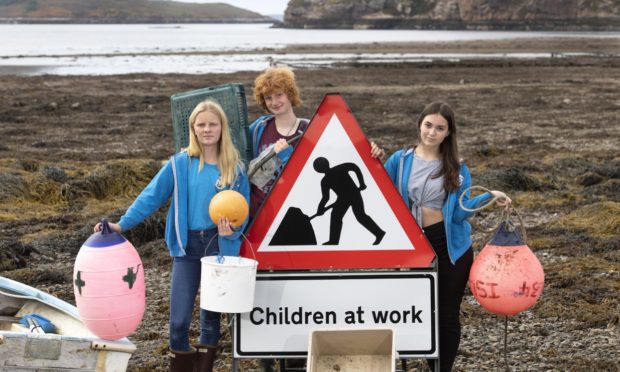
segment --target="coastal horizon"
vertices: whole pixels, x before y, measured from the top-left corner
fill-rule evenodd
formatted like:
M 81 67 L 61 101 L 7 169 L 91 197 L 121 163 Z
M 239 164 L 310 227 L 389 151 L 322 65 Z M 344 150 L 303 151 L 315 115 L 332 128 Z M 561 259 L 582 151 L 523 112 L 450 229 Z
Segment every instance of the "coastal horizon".
M 208 43 L 209 37 L 201 41 L 202 37 L 197 38 L 195 43 L 178 44 L 172 41 L 181 35 L 177 29 L 152 29 L 152 26 L 132 28 L 128 35 L 108 36 L 108 42 L 91 44 L 87 47 L 75 47 L 65 38 L 77 29 L 71 27 L 56 29 L 57 41 L 47 44 L 45 48 L 29 47 L 29 33 L 38 33 L 45 29 L 35 28 L 21 36 L 24 41 L 16 40 L 0 49 L 0 75 L 37 75 L 45 74 L 64 75 L 108 75 L 138 73 L 230 73 L 242 71 L 260 71 L 268 66 L 270 60 L 295 68 L 319 68 L 351 63 L 389 63 L 484 59 L 538 59 L 571 57 L 577 55 L 599 56 L 605 54 L 620 54 L 620 32 L 527 32 L 439 31 L 331 31 L 324 33 L 314 30 L 297 33 L 298 37 L 291 37 L 289 32 L 276 32 L 259 25 L 200 26 L 194 31 L 227 30 L 233 35 L 212 45 Z M 107 26 L 79 27 L 86 40 L 101 32 L 117 28 Z M 246 43 L 244 35 L 255 32 L 264 33 L 271 41 L 266 44 Z M 146 41 L 130 41 L 144 33 Z M 334 35 L 328 43 L 320 35 Z M 112 42 L 122 36 L 123 42 Z M 126 30 L 122 24 L 120 30 Z
M 302 55 L 416 53 L 488 54 L 491 58 L 429 60 L 422 62 L 371 62 L 356 60 L 294 69 L 302 95 L 302 104 L 296 111 L 299 117 L 311 118 L 325 93 L 340 92 L 368 140 L 381 144 L 388 153 L 414 145 L 416 119 L 426 103 L 440 99 L 455 107 L 459 129 L 459 153 L 471 170 L 473 183 L 505 191 L 513 200 L 527 230 L 528 244 L 545 268 L 545 290 L 535 307 L 509 318 L 507 359 L 510 370 L 582 371 L 618 369 L 620 357 L 619 323 L 620 238 L 620 158 L 620 126 L 616 123 L 620 108 L 620 42 L 614 37 L 539 38 L 479 41 L 315 44 L 238 51 L 234 53 L 267 56 Z M 0 182 L 0 275 L 36 287 L 74 305 L 72 275 L 76 253 L 101 217 L 116 221 L 175 149 L 169 98 L 174 94 L 232 83 L 244 85 L 250 122 L 264 113 L 250 93 L 258 71 L 243 70 L 227 73 L 136 73 L 105 75 L 3 74 L 13 67 L 1 66 L 0 91 L 5 99 L 0 102 Z M 146 311 L 140 327 L 129 338 L 138 348 L 129 361 L 128 372 L 167 371 L 169 278 L 171 261 L 163 237 L 164 209 L 124 235 L 134 244 L 143 261 L 146 284 Z M 504 368 L 504 319 L 482 309 L 468 289 L 462 305 L 463 336 L 454 371 L 490 371 Z M 481 213 L 474 218 L 474 251 L 479 252 L 502 215 L 496 210 Z M 230 330 L 225 324 L 215 371 L 229 371 L 232 363 Z M 542 53 L 546 58 L 501 58 L 508 53 Z M 247 372 L 257 368 L 257 360 L 243 358 L 238 362 Z M 423 370 L 425 360 L 410 360 L 407 371 Z M 193 339 L 200 333 L 196 321 L 189 331 Z M 268 60 L 259 60 L 261 70 L 269 66 Z

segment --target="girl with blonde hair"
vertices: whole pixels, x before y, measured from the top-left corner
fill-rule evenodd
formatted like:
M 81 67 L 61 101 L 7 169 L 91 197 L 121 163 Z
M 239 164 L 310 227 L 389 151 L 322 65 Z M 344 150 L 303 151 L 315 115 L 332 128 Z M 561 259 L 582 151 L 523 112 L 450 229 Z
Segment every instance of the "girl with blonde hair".
M 238 256 L 241 242 L 240 236 L 247 222 L 235 229 L 225 217 L 213 222 L 208 213 L 209 202 L 219 192 L 226 189 L 238 191 L 249 201 L 249 183 L 241 162 L 239 153 L 233 145 L 227 118 L 220 105 L 212 101 L 205 101 L 198 104 L 191 114 L 189 120 L 189 148 L 173 155 L 137 198 L 118 222 L 109 224 L 111 229 L 120 233 L 137 225 L 170 200 L 170 204 L 166 222 L 165 239 L 173 260 L 171 280 L 169 338 L 171 362 L 169 371 L 212 371 L 220 334 L 220 313 L 200 309 L 200 342 L 192 346 L 189 342 L 189 331 L 194 305 L 200 282 L 202 257 L 215 255 Z M 101 231 L 101 224 L 96 224 L 95 231 Z

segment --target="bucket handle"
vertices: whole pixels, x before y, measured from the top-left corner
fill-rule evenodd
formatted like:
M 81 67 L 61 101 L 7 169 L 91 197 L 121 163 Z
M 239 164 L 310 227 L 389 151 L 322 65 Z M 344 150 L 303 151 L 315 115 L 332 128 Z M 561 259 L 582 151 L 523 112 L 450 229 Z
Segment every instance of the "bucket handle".
M 241 233 L 242 237 L 245 239 L 250 246 L 250 250 L 252 254 L 253 258 L 255 262 L 254 265 L 256 266 L 258 261 L 254 252 L 254 250 L 252 244 L 245 234 L 242 231 Z
M 250 250 L 252 254 L 254 261 L 255 261 L 254 265 L 256 266 L 257 260 L 251 243 L 244 233 L 242 232 L 241 231 L 241 236 L 247 241 L 250 246 Z M 217 259 L 216 259 L 218 264 L 223 264 L 225 260 L 224 256 L 220 254 L 218 254 Z M 207 245 L 205 249 L 205 253 L 214 238 L 218 236 L 218 234 L 215 234 L 212 238 Z M 241 256 L 238 257 L 241 258 Z

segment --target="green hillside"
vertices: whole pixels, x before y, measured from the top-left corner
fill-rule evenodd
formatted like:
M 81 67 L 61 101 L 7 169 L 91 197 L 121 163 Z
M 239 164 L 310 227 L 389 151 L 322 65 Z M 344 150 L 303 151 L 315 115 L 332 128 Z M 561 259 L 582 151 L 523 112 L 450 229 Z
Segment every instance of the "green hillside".
M 75 22 L 98 23 L 120 23 L 163 22 L 168 23 L 177 22 L 181 23 L 194 22 L 265 22 L 271 19 L 254 12 L 221 3 L 203 4 L 187 3 L 159 0 L 0 0 L 0 19 L 5 22 Z

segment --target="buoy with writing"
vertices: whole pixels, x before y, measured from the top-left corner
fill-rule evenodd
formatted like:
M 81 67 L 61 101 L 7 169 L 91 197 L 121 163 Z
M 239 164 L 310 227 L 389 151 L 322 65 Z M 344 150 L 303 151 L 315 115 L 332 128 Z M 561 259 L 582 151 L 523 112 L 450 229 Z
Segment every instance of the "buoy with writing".
M 541 295 L 544 285 L 544 272 L 542 266 L 537 258 L 524 241 L 510 221 L 504 220 L 500 225 L 491 240 L 476 257 L 471 268 L 469 278 L 469 286 L 474 296 L 483 307 L 494 314 L 509 316 L 519 313 L 533 306 Z
M 91 332 L 102 339 L 115 340 L 128 336 L 136 330 L 142 319 L 145 308 L 145 292 L 144 269 L 138 253 L 131 243 L 121 235 L 111 230 L 105 218 L 102 222 L 102 230 L 91 235 L 81 247 L 74 264 L 73 282 L 76 304 L 83 322 Z
M 236 228 L 242 225 L 249 213 L 249 206 L 244 196 L 239 192 L 232 190 L 223 190 L 215 195 L 212 199 L 209 205 L 209 214 L 212 221 L 217 224 L 220 218 L 228 218 L 232 227 Z

